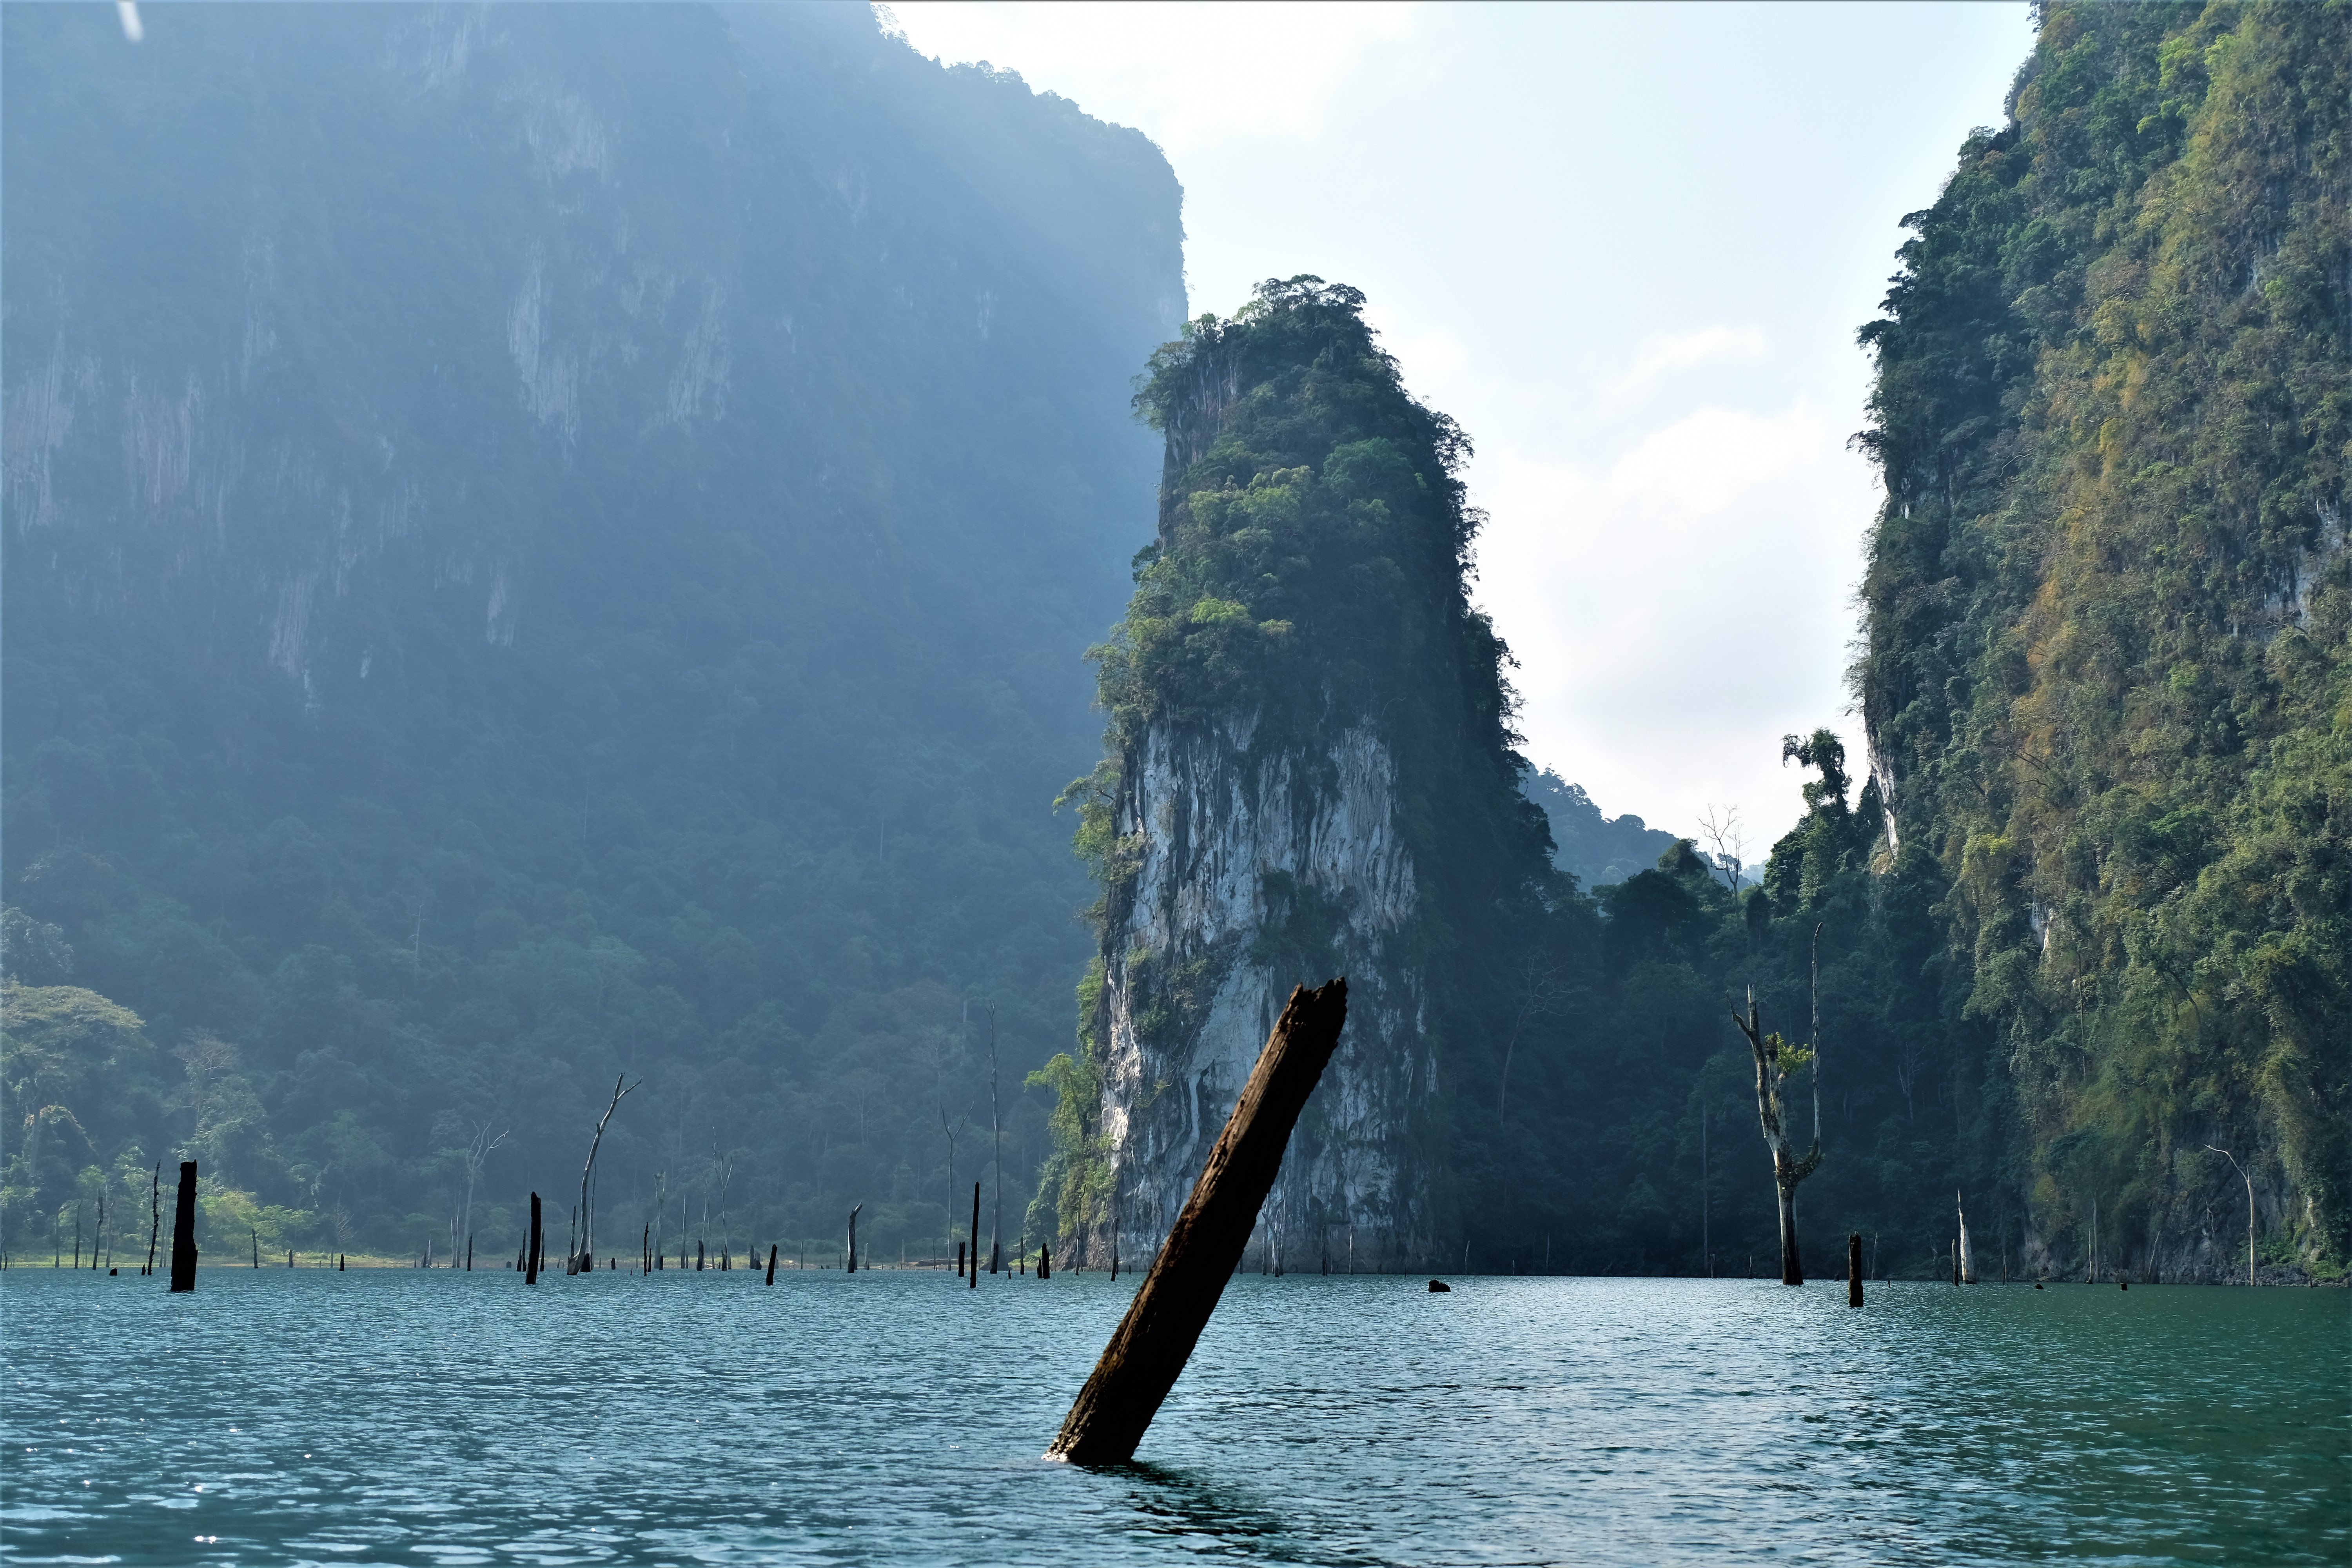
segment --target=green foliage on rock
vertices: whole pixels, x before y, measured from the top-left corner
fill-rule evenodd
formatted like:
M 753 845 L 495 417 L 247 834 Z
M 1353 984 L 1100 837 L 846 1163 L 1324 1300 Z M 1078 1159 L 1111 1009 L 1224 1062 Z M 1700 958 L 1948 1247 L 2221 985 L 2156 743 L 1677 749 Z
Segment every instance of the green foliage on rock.
M 2052 5 L 2016 89 L 2011 124 L 1971 137 L 1939 202 L 1916 215 L 1884 318 L 1862 330 L 1879 363 L 1866 443 L 1887 484 L 1865 584 L 1868 649 L 1858 674 L 1877 768 L 1906 856 L 1925 854 L 1949 889 L 1937 908 L 1967 1016 L 1989 1031 L 2004 1121 L 1986 1150 L 2050 1236 L 2077 1234 L 2095 1194 L 2119 1233 L 2177 1247 L 2208 1224 L 2218 1176 L 2207 1142 L 2256 1152 L 2268 1215 L 2314 1268 L 2340 1269 L 2352 1247 L 2352 666 L 2345 473 L 2352 411 L 2347 328 L 2348 11 L 2330 5 Z

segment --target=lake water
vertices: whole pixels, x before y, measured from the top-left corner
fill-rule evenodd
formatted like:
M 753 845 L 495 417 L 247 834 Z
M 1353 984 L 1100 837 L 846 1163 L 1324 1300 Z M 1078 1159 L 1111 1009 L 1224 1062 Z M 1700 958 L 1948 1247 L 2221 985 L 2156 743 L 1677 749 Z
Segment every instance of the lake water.
M 168 1297 L 163 1279 L 18 1269 L 1 1275 L 0 1553 L 12 1563 L 1169 1563 L 1193 1556 L 1313 1563 L 1717 1563 L 1754 1559 L 1928 1564 L 2092 1557 L 2108 1563 L 2343 1563 L 2352 1552 L 2352 1292 L 2288 1289 L 1875 1286 L 1864 1311 L 1848 1310 L 1842 1283 L 1471 1278 L 1433 1297 L 1418 1278 L 1239 1278 L 1132 1467 L 1092 1473 L 1039 1458 L 1133 1289 L 1094 1274 L 961 1285 L 950 1275 L 886 1272 L 616 1276 L 523 1284 L 512 1272 L 206 1270 L 194 1296 Z

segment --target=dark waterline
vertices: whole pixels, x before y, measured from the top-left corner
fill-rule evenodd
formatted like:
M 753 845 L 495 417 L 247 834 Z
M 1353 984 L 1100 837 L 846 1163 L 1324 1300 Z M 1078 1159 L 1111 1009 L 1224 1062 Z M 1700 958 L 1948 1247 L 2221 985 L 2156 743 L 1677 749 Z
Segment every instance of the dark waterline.
M 948 1273 L 716 1273 L 549 1279 L 531 1290 L 511 1273 L 206 1269 L 194 1296 L 167 1297 L 163 1280 L 31 1269 L 2 1278 L 0 1554 L 13 1563 L 1147 1563 L 1193 1555 L 1326 1563 L 1718 1563 L 1754 1558 L 1936 1564 L 2092 1556 L 2111 1563 L 2343 1563 L 2352 1546 L 2352 1295 L 2340 1290 L 1883 1285 L 1853 1313 L 1839 1283 L 1791 1291 L 1768 1282 L 1468 1278 L 1437 1297 L 1411 1278 L 1238 1279 L 1133 1468 L 1089 1474 L 1038 1458 L 1132 1289 L 1095 1275 L 989 1279 L 970 1292 Z

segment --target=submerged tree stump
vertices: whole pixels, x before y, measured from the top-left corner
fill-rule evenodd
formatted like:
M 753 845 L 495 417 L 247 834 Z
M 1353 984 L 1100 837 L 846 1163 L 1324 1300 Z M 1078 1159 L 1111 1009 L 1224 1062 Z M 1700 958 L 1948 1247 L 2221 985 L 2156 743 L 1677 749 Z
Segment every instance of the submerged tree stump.
M 542 1255 L 542 1223 L 541 1200 L 536 1191 L 530 1193 L 529 1231 L 525 1250 L 525 1279 L 527 1285 L 535 1286 Z
M 1276 1176 L 1288 1137 L 1339 1042 L 1346 1016 L 1346 982 L 1337 978 L 1319 989 L 1295 988 L 1180 1215 L 1049 1450 L 1049 1456 L 1085 1465 L 1127 1462 L 1185 1365 L 1240 1258 Z
M 982 1184 L 976 1181 L 974 1184 L 971 1227 L 971 1264 L 967 1279 L 968 1289 L 976 1289 L 979 1268 L 979 1257 L 977 1246 L 977 1230 L 981 1202 Z
M 195 1242 L 195 1222 L 197 1183 L 197 1162 L 182 1161 L 175 1205 L 175 1223 L 170 1263 L 170 1292 L 192 1292 L 195 1287 L 197 1251 Z
M 778 1247 L 772 1243 L 766 1265 L 765 1286 L 773 1287 L 778 1258 Z
M 1850 1233 L 1848 1248 L 1847 1275 L 1849 1289 L 1849 1307 L 1858 1309 L 1864 1306 L 1864 1289 L 1861 1264 L 1861 1238 L 1859 1233 Z

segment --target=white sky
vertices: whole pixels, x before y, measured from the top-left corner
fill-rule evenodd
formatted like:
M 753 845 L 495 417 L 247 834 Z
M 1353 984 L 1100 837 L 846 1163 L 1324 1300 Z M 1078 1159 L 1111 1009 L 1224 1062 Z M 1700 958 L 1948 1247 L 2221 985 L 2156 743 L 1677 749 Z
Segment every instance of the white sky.
M 1415 395 L 1459 419 L 1476 442 L 1472 499 L 1489 511 L 1477 594 L 1517 656 L 1528 755 L 1587 787 L 1604 810 L 1690 835 L 1708 805 L 1738 806 L 1753 858 L 1802 813 L 1797 772 L 1779 765 L 1779 738 L 1828 721 L 1845 733 L 1858 777 L 1863 749 L 1845 689 L 1863 535 L 1878 499 L 1873 473 L 1844 443 L 1862 424 L 1868 363 L 1852 338 L 1883 297 L 1904 213 L 1931 205 L 1969 129 L 2000 122 L 2007 87 L 2032 44 L 2026 5 L 2016 4 L 1572 5 L 896 4 L 896 17 L 918 49 L 950 61 L 986 60 L 1159 142 L 1183 184 L 1191 312 L 1231 313 L 1257 279 L 1307 272 L 1358 286 Z

